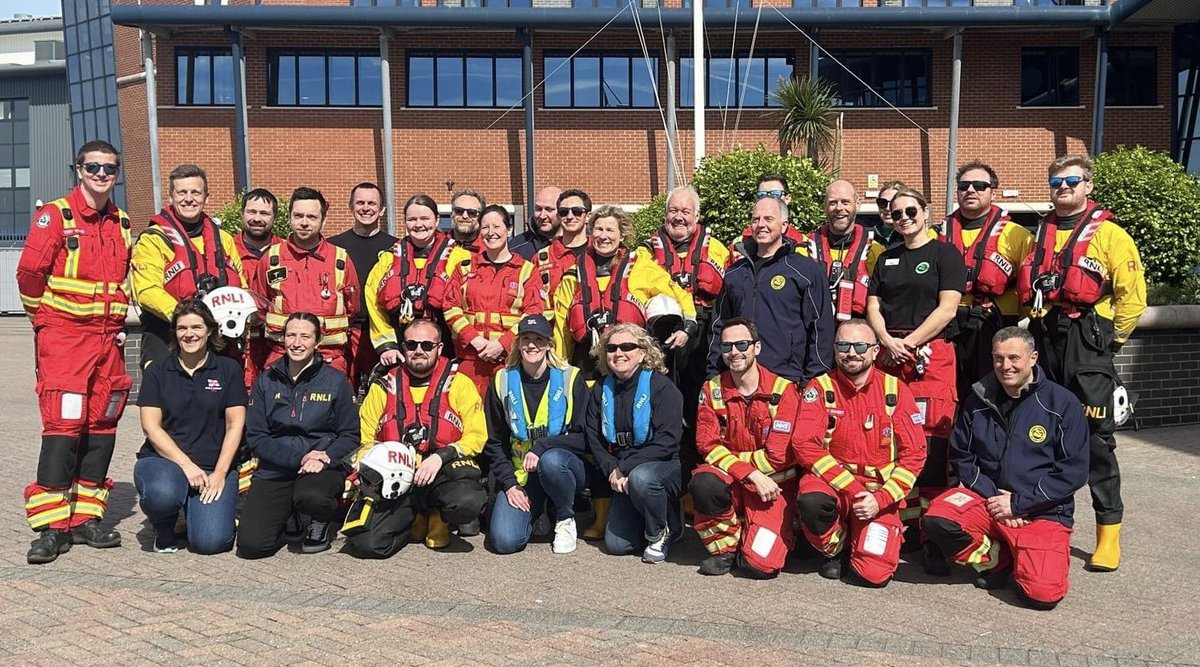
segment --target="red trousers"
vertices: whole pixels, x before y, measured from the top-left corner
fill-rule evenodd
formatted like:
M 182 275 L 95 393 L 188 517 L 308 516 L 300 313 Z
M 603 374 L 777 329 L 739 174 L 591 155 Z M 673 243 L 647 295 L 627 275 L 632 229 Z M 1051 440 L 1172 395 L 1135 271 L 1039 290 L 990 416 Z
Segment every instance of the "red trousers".
M 497 371 L 505 366 L 504 362 L 497 363 L 485 361 L 472 354 L 463 358 L 460 362 L 459 371 L 468 376 L 476 386 L 482 398 L 486 395 L 487 387 L 492 381 Z
M 318 347 L 317 352 L 335 369 L 345 374 L 348 372 L 348 362 L 344 353 L 345 349 L 343 345 L 335 347 Z M 285 356 L 286 352 L 283 346 L 277 343 L 271 343 L 267 357 L 263 368 L 268 367 Z
M 780 482 L 781 492 L 774 501 L 762 501 L 751 482 L 737 482 L 733 477 L 713 465 L 702 464 L 694 470 L 690 487 L 695 505 L 694 526 L 710 555 L 721 555 L 740 551 L 745 563 L 756 570 L 766 573 L 776 573 L 783 567 L 787 555 L 794 543 L 793 525 L 796 479 Z M 705 509 L 713 513 L 705 515 Z
M 934 500 L 926 514 L 926 521 L 938 517 L 958 526 L 970 539 L 968 546 L 949 556 L 958 563 L 971 566 L 981 572 L 1013 565 L 1013 579 L 1029 598 L 1037 602 L 1054 603 L 1064 598 L 1068 590 L 1071 529 L 1056 521 L 1036 518 L 1020 528 L 1011 528 L 991 518 L 986 507 L 986 500 L 969 489 L 955 488 L 947 491 Z
M 248 391 L 252 390 L 258 376 L 266 366 L 266 362 L 269 352 L 269 341 L 261 337 L 251 337 L 247 340 L 246 351 L 244 358 L 244 381 Z
M 852 511 L 852 499 L 836 491 L 824 480 L 814 474 L 805 474 L 799 481 L 799 503 L 802 532 L 811 545 L 828 557 L 835 557 L 849 546 L 849 563 L 854 572 L 871 584 L 880 585 L 891 579 L 897 569 L 902 541 L 902 529 L 899 514 L 900 504 L 881 510 L 873 519 L 866 521 L 856 518 Z
M 913 394 L 923 420 L 923 429 L 928 437 L 949 438 L 957 403 L 956 368 L 955 350 L 952 344 L 938 338 L 929 343 L 930 357 L 924 368 L 923 374 L 918 374 L 916 362 L 910 362 L 900 366 L 893 366 L 883 362 L 883 355 L 879 356 L 878 366 L 903 381 Z

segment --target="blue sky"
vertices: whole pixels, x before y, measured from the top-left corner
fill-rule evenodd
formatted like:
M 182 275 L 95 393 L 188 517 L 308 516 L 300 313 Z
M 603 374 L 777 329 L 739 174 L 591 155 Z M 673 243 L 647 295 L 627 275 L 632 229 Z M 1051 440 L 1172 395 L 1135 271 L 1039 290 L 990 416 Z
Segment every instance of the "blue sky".
M 0 19 L 10 18 L 16 13 L 23 13 L 41 17 L 48 16 L 61 17 L 61 0 L 0 0 Z

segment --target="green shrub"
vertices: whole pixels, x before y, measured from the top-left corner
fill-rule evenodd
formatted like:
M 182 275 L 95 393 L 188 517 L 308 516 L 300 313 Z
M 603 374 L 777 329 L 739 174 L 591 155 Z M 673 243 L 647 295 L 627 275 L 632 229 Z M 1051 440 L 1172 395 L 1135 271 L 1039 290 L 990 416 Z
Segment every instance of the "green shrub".
M 1200 181 L 1190 175 L 1166 153 L 1138 147 L 1131 149 L 1119 147 L 1096 157 L 1095 161 L 1093 198 L 1101 205 L 1114 213 L 1118 222 L 1130 234 L 1137 245 L 1146 270 L 1147 280 L 1167 286 L 1181 286 L 1197 265 L 1200 254 Z
M 790 222 L 806 232 L 819 226 L 824 219 L 823 209 L 824 191 L 831 179 L 806 157 L 796 156 L 783 156 L 767 150 L 761 143 L 754 151 L 739 149 L 723 154 L 705 157 L 694 175 L 692 183 L 699 193 L 702 201 L 702 220 L 719 240 L 728 243 L 737 238 L 748 223 L 753 209 L 755 185 L 758 177 L 766 173 L 778 173 L 787 177 L 792 199 L 789 209 Z M 658 225 L 662 220 L 662 209 L 658 208 Z
M 636 234 L 636 242 L 639 246 L 650 237 L 664 222 L 667 193 L 661 193 L 631 216 Z
M 235 199 L 216 210 L 209 212 L 210 216 L 219 220 L 221 228 L 232 234 L 238 234 L 242 228 L 242 220 L 241 216 L 243 195 L 238 194 Z M 279 200 L 276 207 L 274 223 L 272 229 L 275 235 L 281 238 L 287 238 L 290 233 L 290 227 L 288 219 L 287 201 Z
M 1192 275 L 1177 283 L 1168 284 L 1150 283 L 1147 287 L 1147 304 L 1151 306 L 1162 305 L 1200 305 L 1200 275 Z

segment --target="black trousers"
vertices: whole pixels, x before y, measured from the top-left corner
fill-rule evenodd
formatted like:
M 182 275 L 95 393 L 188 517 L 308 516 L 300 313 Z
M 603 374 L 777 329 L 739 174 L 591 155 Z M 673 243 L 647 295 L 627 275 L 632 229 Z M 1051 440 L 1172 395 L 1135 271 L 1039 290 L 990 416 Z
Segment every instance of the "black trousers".
M 374 502 L 363 525 L 347 530 L 347 551 L 355 557 L 374 559 L 388 558 L 398 552 L 409 542 L 411 527 L 417 515 L 435 510 L 440 512 L 443 520 L 450 525 L 467 523 L 478 517 L 487 500 L 487 490 L 481 483 L 481 472 L 471 459 L 460 459 L 444 467 L 427 487 L 414 487 L 402 497 L 394 500 Z M 351 521 L 360 513 L 363 500 L 359 499 L 351 510 L 347 521 Z
M 301 475 L 293 480 L 267 480 L 255 478 L 246 496 L 239 524 L 237 540 L 237 556 L 249 559 L 264 558 L 275 554 L 283 544 L 282 537 L 286 523 L 294 510 L 312 517 L 314 521 L 329 522 L 337 517 L 346 475 L 340 470 L 328 469 L 318 473 Z
M 1070 318 L 1056 308 L 1042 318 L 1031 322 L 1030 331 L 1035 337 L 1040 365 L 1051 380 L 1068 388 L 1079 398 L 1084 408 L 1090 435 L 1089 487 L 1098 524 L 1116 524 L 1122 521 L 1123 505 L 1120 493 L 1120 471 L 1116 455 L 1115 422 L 1112 406 L 1112 397 L 1119 380 L 1114 364 L 1115 353 L 1110 347 L 1115 335 L 1112 321 L 1101 317 L 1091 310 L 1077 318 Z
M 700 392 L 708 378 L 706 374 L 707 358 L 711 336 L 711 328 L 708 317 L 702 317 L 697 335 L 682 348 L 675 350 L 664 350 L 670 377 L 679 389 L 683 397 L 683 409 L 684 427 L 680 443 L 680 460 L 683 479 L 688 481 L 693 470 L 703 462 L 696 447 L 696 422 Z
M 964 307 L 960 306 L 951 325 L 954 334 L 950 339 L 955 349 L 956 357 L 956 382 L 960 403 L 968 395 L 973 384 L 989 374 L 993 373 L 991 350 L 993 337 L 1000 329 L 1009 324 L 1001 315 L 997 308 Z

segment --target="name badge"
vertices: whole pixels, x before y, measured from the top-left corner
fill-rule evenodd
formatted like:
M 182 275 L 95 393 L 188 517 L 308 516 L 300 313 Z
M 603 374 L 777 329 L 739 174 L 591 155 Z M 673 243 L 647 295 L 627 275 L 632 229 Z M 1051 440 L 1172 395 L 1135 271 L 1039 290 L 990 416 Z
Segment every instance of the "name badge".
M 884 260 L 884 266 L 894 266 L 898 265 L 900 261 L 899 258 L 889 258 Z

